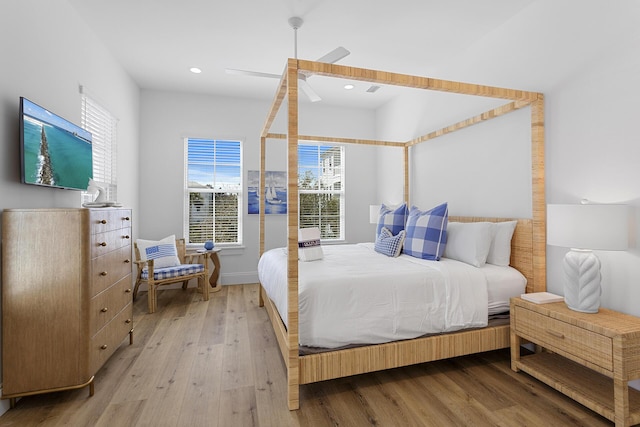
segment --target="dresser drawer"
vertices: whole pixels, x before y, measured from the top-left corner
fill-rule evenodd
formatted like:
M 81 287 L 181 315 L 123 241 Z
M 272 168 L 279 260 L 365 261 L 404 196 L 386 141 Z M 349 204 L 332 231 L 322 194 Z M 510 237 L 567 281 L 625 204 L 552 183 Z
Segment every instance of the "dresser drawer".
M 115 230 L 91 235 L 91 257 L 94 258 L 106 254 L 122 247 L 129 246 L 131 245 L 131 228 L 122 228 Z
M 131 276 L 127 276 L 111 287 L 99 294 L 90 301 L 90 313 L 91 337 L 102 328 L 128 304 L 132 302 Z
M 99 257 L 92 259 L 91 284 L 91 297 L 95 296 L 125 276 L 130 274 L 132 269 L 131 254 L 131 246 L 125 246 Z
M 118 229 L 131 227 L 131 210 L 109 209 L 92 209 L 90 212 L 90 233 L 95 234 Z
M 607 337 L 553 318 L 548 317 L 521 307 L 515 307 L 515 325 L 516 333 L 526 338 L 530 337 L 537 343 L 550 350 L 567 353 L 579 359 L 596 365 L 609 371 L 613 371 L 612 340 Z
M 118 347 L 124 338 L 133 327 L 132 318 L 132 304 L 130 303 L 106 325 L 91 339 L 89 348 L 91 372 L 96 372 L 113 353 Z

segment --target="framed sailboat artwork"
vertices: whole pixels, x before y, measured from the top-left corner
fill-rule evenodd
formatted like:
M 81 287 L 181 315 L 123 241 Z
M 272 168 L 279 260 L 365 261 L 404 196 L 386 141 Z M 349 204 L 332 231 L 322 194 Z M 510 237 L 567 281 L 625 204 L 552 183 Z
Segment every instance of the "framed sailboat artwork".
M 259 171 L 255 170 L 248 170 L 247 188 L 248 214 L 259 214 L 260 201 L 260 197 L 265 197 L 265 214 L 287 214 L 287 190 L 286 171 L 265 171 L 265 195 L 259 194 Z

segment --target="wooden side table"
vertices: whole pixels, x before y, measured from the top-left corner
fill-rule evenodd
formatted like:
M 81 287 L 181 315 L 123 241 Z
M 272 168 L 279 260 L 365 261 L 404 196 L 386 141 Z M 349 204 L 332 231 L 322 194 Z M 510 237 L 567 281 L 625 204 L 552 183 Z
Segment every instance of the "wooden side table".
M 210 250 L 198 250 L 198 252 L 203 253 L 207 253 L 213 263 L 214 267 L 209 279 L 209 283 L 212 289 L 211 288 L 210 292 L 216 292 L 220 291 L 222 287 L 218 282 L 220 276 L 220 272 L 221 266 L 219 259 L 218 254 L 221 250 L 220 248 L 214 248 Z
M 522 370 L 614 422 L 616 426 L 628 426 L 640 423 L 640 392 L 627 386 L 630 380 L 640 378 L 640 318 L 601 308 L 597 314 L 582 313 L 570 310 L 564 302 L 541 304 L 531 303 L 519 298 L 511 298 L 511 366 L 514 371 Z M 523 339 L 547 349 L 534 355 L 520 356 L 520 346 Z

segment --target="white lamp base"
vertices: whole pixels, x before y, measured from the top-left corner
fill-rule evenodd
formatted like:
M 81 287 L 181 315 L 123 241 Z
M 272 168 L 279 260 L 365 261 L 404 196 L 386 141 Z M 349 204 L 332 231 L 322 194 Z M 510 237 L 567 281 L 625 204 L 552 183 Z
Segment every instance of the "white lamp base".
M 591 250 L 571 249 L 564 258 L 563 267 L 565 275 L 565 281 L 564 296 L 567 306 L 574 311 L 589 313 L 597 313 L 600 305 L 601 287 L 600 263 L 598 258 Z

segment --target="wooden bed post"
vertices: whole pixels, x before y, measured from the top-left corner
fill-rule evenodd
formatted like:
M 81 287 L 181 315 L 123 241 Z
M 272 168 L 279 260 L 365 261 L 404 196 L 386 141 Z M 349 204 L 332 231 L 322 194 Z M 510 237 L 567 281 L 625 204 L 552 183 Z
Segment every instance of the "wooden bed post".
M 539 93 L 537 99 L 532 102 L 531 107 L 531 138 L 532 180 L 532 193 L 533 229 L 533 252 L 532 256 L 534 281 L 534 287 L 533 292 L 546 291 L 546 210 L 545 187 L 545 151 L 544 147 L 545 139 L 544 132 L 545 128 L 544 123 L 544 95 Z
M 410 174 L 409 173 L 409 144 L 405 145 L 403 150 L 404 156 L 404 185 L 403 189 L 404 195 L 404 200 L 408 208 L 410 207 L 409 202 L 410 202 L 409 185 Z
M 266 137 L 261 135 L 260 142 L 260 166 L 258 190 L 259 200 L 259 256 L 263 255 L 265 247 L 265 196 L 265 179 L 264 179 L 266 167 Z M 259 289 L 259 306 L 263 308 L 264 302 L 262 292 Z
M 297 60 L 289 58 L 287 69 L 288 120 L 287 169 L 288 191 L 288 208 L 287 212 L 288 234 L 288 320 L 287 324 L 288 336 L 288 353 L 287 360 L 288 382 L 288 406 L 291 411 L 299 408 L 299 375 L 298 300 L 298 174 L 298 69 Z

